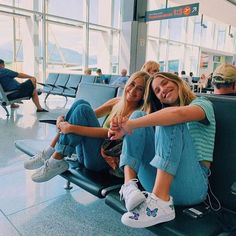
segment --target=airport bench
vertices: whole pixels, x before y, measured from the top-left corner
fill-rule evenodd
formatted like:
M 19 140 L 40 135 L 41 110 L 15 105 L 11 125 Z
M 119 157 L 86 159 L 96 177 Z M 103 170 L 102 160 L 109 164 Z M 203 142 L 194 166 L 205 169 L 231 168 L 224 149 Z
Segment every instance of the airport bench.
M 215 113 L 217 126 L 214 153 L 214 161 L 211 167 L 211 175 L 209 179 L 212 191 L 219 200 L 222 208 L 216 212 L 211 210 L 208 214 L 199 218 L 193 218 L 183 213 L 183 211 L 187 207 L 176 207 L 176 218 L 169 222 L 164 223 L 148 228 L 151 231 L 159 235 L 169 235 L 194 236 L 202 235 L 206 236 L 217 235 L 234 235 L 236 228 L 236 182 L 236 160 L 235 156 L 236 136 L 236 128 L 235 124 L 236 116 L 236 99 L 232 97 L 208 95 L 208 98 L 213 102 Z M 105 197 L 106 204 L 122 214 L 126 211 L 124 203 L 120 201 L 118 193 L 122 180 L 110 175 L 106 172 L 96 172 L 90 171 L 82 166 L 78 166 L 69 169 L 61 175 L 68 180 L 67 188 L 71 188 L 69 184 L 71 182 L 83 188 L 89 192 L 101 198 Z M 19 140 L 15 142 L 17 148 L 30 155 L 33 154 L 32 147 L 37 150 L 43 147 L 38 143 L 32 144 L 32 140 Z M 210 192 L 212 204 L 216 209 L 217 205 Z M 87 84 L 88 87 L 99 86 L 107 86 L 105 85 L 95 84 L 91 85 Z M 77 93 L 81 98 L 85 98 L 82 91 Z M 91 90 L 87 94 L 84 89 L 84 93 L 91 99 Z M 93 97 L 94 105 L 96 108 L 96 97 Z M 101 95 L 101 91 L 97 93 Z
M 66 74 L 60 73 L 61 74 L 55 73 L 49 73 L 48 77 L 45 83 L 41 83 L 39 82 L 37 83 L 43 86 L 42 92 L 46 93 L 46 95 L 44 101 L 46 102 L 47 98 L 51 95 L 57 95 L 65 97 L 65 98 L 70 97 L 75 98 L 80 83 L 95 83 L 97 79 L 97 76 L 91 75 L 70 74 Z
M 6 116 L 10 116 L 9 112 L 7 108 L 7 106 L 8 106 L 14 103 L 20 103 L 23 101 L 21 100 L 26 100 L 30 99 L 30 97 L 26 97 L 18 98 L 13 100 L 9 100 L 8 97 L 8 95 L 12 94 L 18 91 L 16 90 L 8 91 L 4 91 L 4 88 L 3 90 L 1 83 L 0 86 L 0 104 L 6 112 Z
M 45 103 L 50 94 L 51 95 L 55 95 L 64 96 L 67 100 L 67 97 L 75 98 L 77 93 L 78 88 L 80 83 L 98 83 L 107 84 L 111 85 L 112 82 L 119 77 L 121 76 L 117 75 L 110 75 L 106 74 L 101 77 L 94 75 L 69 74 L 67 74 L 49 73 L 48 77 L 45 83 L 37 83 L 43 86 L 42 92 L 46 93 L 45 100 L 44 98 Z M 113 85 L 117 87 L 119 86 L 115 85 Z
M 70 169 L 60 175 L 67 180 L 66 188 L 70 189 L 70 182 L 75 184 L 81 187 L 100 198 L 104 197 L 107 193 L 113 189 L 120 187 L 123 182 L 123 179 L 118 178 L 112 175 L 110 175 L 108 171 L 101 172 L 97 172 L 89 170 L 82 166 L 74 163 L 75 162 L 70 162 Z M 117 91 L 116 87 L 101 84 L 87 83 L 80 83 L 77 94 L 76 99 L 83 99 L 89 101 L 92 107 L 95 108 L 99 106 L 108 100 L 116 96 Z M 20 150 L 30 156 L 32 156 L 41 149 L 49 144 L 49 141 L 39 140 L 31 140 L 19 140 L 15 141 L 15 146 Z M 104 121 L 104 117 L 99 119 L 101 125 Z
M 232 97 L 209 95 L 208 98 L 213 102 L 216 120 L 216 135 L 213 162 L 211 168 L 211 175 L 209 179 L 212 191 L 221 203 L 222 209 L 217 212 L 211 210 L 209 213 L 202 217 L 196 218 L 191 217 L 183 213 L 183 210 L 188 207 L 176 207 L 176 218 L 171 221 L 148 228 L 153 232 L 159 235 L 197 236 L 201 235 L 205 236 L 216 235 L 236 235 L 236 197 L 235 193 L 236 183 L 236 155 L 235 151 L 236 143 L 236 128 L 235 124 L 236 116 L 236 99 Z M 105 200 L 107 204 L 117 211 L 123 213 L 126 211 L 123 203 L 119 199 L 119 195 L 118 190 L 114 190 L 107 195 Z M 212 204 L 216 208 L 218 205 L 210 192 L 209 192 Z

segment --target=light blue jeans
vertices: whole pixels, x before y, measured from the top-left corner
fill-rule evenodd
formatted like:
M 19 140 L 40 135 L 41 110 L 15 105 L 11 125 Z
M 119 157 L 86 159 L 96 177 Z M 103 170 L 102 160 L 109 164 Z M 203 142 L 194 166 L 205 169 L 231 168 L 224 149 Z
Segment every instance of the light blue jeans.
M 79 159 L 78 158 L 79 163 L 84 165 L 87 168 L 91 170 L 98 171 L 103 170 L 108 168 L 107 164 L 102 157 L 100 153 L 101 146 L 104 140 L 103 138 L 94 138 L 73 134 L 61 134 L 55 148 L 56 152 L 61 154 L 64 156 L 70 156 L 77 151 Z M 87 101 L 83 100 L 77 100 L 71 107 L 67 114 L 66 113 L 65 120 L 71 124 L 92 127 L 101 127 L 95 113 L 90 105 Z
M 174 176 L 170 191 L 171 196 L 173 196 L 174 202 L 177 205 L 190 205 L 199 203 L 206 199 L 208 187 L 208 169 L 200 164 L 197 159 L 194 146 L 186 124 L 177 124 L 179 125 L 165 126 L 159 126 L 155 127 L 155 132 L 153 127 L 141 128 L 135 129 L 131 135 L 126 135 L 124 139 L 120 163 L 120 167 L 129 166 L 135 171 L 142 185 L 148 192 L 152 192 L 156 176 L 157 169 L 160 169 Z M 131 115 L 130 119 L 135 119 L 145 115 L 145 112 L 137 111 Z

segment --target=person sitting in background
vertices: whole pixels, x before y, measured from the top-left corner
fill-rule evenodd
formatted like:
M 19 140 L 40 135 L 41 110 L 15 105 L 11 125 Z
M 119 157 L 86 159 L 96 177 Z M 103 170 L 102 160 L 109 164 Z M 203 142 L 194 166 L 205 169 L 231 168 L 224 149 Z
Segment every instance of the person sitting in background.
M 99 81 L 104 84 L 108 84 L 108 78 L 104 75 L 102 74 L 102 70 L 101 69 L 97 69 L 96 72 L 99 78 Z
M 193 72 L 190 72 L 189 75 L 190 78 L 189 78 L 192 84 L 193 82 Z
M 148 61 L 142 66 L 141 71 L 144 71 L 150 74 L 151 76 L 160 71 L 160 67 L 159 63 L 158 63 L 155 61 L 149 60 L 151 61 Z
M 104 140 L 108 135 L 108 130 L 112 117 L 119 115 L 124 116 L 128 116 L 135 110 L 140 109 L 143 104 L 143 98 L 146 86 L 146 83 L 150 76 L 147 73 L 139 71 L 133 74 L 127 82 L 122 96 L 111 99 L 98 108 L 94 111 L 88 102 L 81 100 L 76 101 L 72 106 L 65 117 L 61 116 L 57 118 L 57 127 L 60 132 L 54 138 L 49 147 L 34 156 L 29 160 L 25 161 L 24 165 L 26 169 L 35 169 L 39 168 L 32 176 L 32 180 L 36 182 L 44 182 L 65 171 L 70 167 L 64 159 L 65 156 L 71 156 L 76 150 L 83 153 L 82 154 L 78 161 L 87 168 L 94 171 L 100 171 L 110 168 L 101 155 L 101 147 Z M 102 128 L 100 126 L 98 119 L 99 117 L 108 116 Z
M 218 94 L 227 95 L 236 96 L 236 67 L 230 64 L 226 64 L 224 63 L 217 67 L 213 73 L 212 80 L 212 84 L 214 88 L 214 94 Z
M 198 82 L 198 86 L 197 91 L 199 91 L 201 93 L 203 89 L 207 88 L 208 84 L 208 76 L 207 78 L 205 74 L 202 74 Z
M 84 74 L 87 75 L 91 75 L 92 74 L 92 70 L 89 68 L 85 68 L 84 70 Z
M 112 82 L 111 85 L 122 87 L 124 87 L 128 79 L 127 73 L 127 69 L 122 69 L 121 72 L 121 76 L 115 79 L 116 80 Z
M 186 75 L 186 73 L 183 69 L 183 71 L 181 71 L 181 79 L 183 79 L 191 88 L 192 84 L 192 77 Z
M 36 78 L 32 76 L 26 74 L 13 71 L 5 68 L 5 64 L 4 60 L 0 59 L 0 82 L 2 86 L 4 91 L 9 91 L 16 90 L 16 91 L 8 95 L 7 96 L 9 100 L 14 100 L 19 98 L 30 97 L 31 97 L 33 102 L 37 108 L 37 112 L 48 112 L 48 111 L 42 108 L 39 101 L 38 93 L 36 89 Z M 28 78 L 26 79 L 29 79 L 24 82 L 20 83 L 15 79 L 16 77 L 22 79 Z M 11 104 L 11 108 L 17 108 L 20 106 L 16 104 Z
M 208 177 L 210 164 L 213 160 L 213 155 L 215 135 L 215 121 L 214 110 L 211 102 L 206 98 L 196 96 L 182 79 L 171 73 L 164 72 L 160 73 L 156 73 L 150 80 L 146 91 L 144 103 L 144 110 L 151 114 L 140 111 L 136 111 L 131 115 L 129 120 L 125 117 L 114 117 L 111 122 L 111 127 L 109 130 L 109 137 L 112 139 L 118 139 L 125 135 L 123 142 L 122 152 L 120 158 L 120 166 L 124 171 L 125 181 L 123 186 L 121 187 L 120 194 L 123 198 L 128 212 L 123 215 L 121 219 L 122 223 L 128 226 L 139 228 L 147 227 L 174 219 L 175 215 L 174 205 L 191 205 L 200 203 L 206 199 L 208 190 Z M 146 192 L 147 199 L 137 186 L 137 175 Z

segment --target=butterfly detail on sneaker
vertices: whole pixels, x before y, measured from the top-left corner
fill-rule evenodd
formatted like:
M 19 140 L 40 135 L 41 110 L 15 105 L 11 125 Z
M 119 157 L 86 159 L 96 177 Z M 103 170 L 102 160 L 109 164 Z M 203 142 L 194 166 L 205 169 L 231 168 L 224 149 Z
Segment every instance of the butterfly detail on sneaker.
M 146 214 L 149 216 L 156 217 L 157 216 L 158 208 L 156 208 L 152 210 L 148 207 L 146 209 Z
M 172 220 L 175 218 L 175 213 L 172 196 L 169 200 L 170 201 L 165 201 L 159 198 L 152 193 L 145 192 L 149 196 L 147 196 L 146 200 L 135 208 L 135 209 L 124 214 L 123 215 L 121 219 L 121 222 L 126 225 L 132 227 L 136 228 L 140 228 L 149 227 L 154 225 Z
M 129 216 L 130 219 L 138 220 L 139 216 L 139 213 L 133 212 L 132 211 L 133 215 L 134 216 Z

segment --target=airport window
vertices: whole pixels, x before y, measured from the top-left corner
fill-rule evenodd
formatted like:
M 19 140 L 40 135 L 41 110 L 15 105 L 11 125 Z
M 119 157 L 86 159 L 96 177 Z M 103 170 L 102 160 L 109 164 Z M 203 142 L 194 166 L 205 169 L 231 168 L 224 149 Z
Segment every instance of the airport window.
M 64 0 L 59 1 L 53 0 L 26 1 L 18 0 L 13 1 L 3 0 L 1 3 L 0 9 L 9 12 L 9 16 L 4 15 L 0 15 L 1 35 L 0 40 L 1 56 L 12 65 L 14 69 L 21 69 L 22 63 L 26 65 L 30 62 L 32 73 L 38 77 L 45 78 L 50 71 L 59 69 L 67 72 L 72 69 L 82 71 L 84 67 L 90 66 L 105 68 L 107 73 L 111 73 L 113 66 L 118 67 L 118 60 L 120 25 L 121 16 L 120 5 L 120 1 L 106 0 L 106 9 L 104 9 L 104 2 L 93 0 L 70 0 L 69 2 Z M 87 15 L 86 6 L 90 6 L 90 12 L 91 14 Z M 86 25 L 86 19 L 90 20 Z M 7 47 L 1 46 L 6 43 Z M 91 38 L 95 33 L 95 38 Z M 102 46 L 105 50 L 100 50 Z M 31 58 L 35 58 L 35 63 Z M 34 40 L 30 39 L 34 36 Z M 112 58 L 112 62 L 108 61 Z
M 0 28 L 5 30 L 0 30 L 0 54 L 3 59 L 4 57 L 6 62 L 11 62 L 13 57 L 13 50 L 12 52 L 13 46 L 13 21 L 12 17 L 8 16 L 0 15 Z
M 224 49 L 225 39 L 225 30 L 224 29 L 220 29 L 218 32 L 217 39 L 217 49 L 223 50 Z
M 50 14 L 59 16 L 73 19 L 80 20 L 84 21 L 83 8 L 84 10 L 84 1 L 82 0 L 69 0 L 69 3 L 68 0 L 59 0 L 61 1 L 55 0 L 48 0 L 48 4 L 47 9 L 48 7 L 48 13 Z
M 71 27 L 60 25 L 48 24 L 48 41 L 47 45 L 48 49 L 48 67 L 54 68 L 63 67 L 73 68 L 75 69 L 79 67 L 81 68 L 83 63 L 82 59 L 83 51 L 83 33 L 81 28 L 77 27 Z
M 169 39 L 176 41 L 181 41 L 181 36 L 183 25 L 183 20 L 179 18 L 177 19 L 173 19 L 169 20 Z

